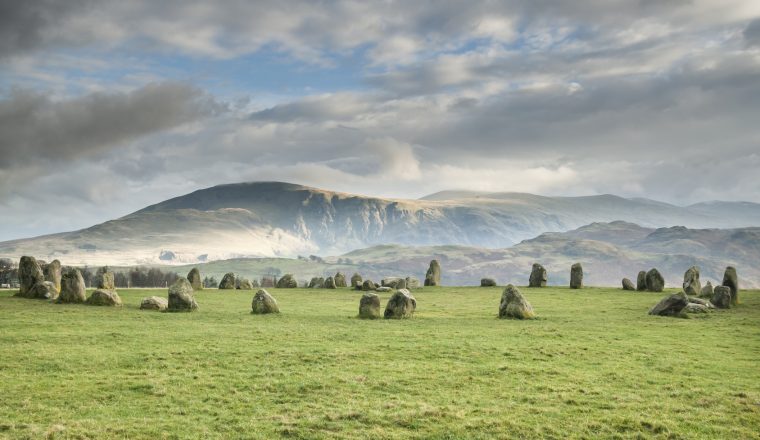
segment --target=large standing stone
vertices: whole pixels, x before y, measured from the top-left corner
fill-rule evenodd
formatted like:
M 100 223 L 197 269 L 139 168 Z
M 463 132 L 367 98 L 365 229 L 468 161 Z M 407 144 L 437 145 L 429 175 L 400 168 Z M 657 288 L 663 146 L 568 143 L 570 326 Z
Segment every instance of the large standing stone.
M 155 296 L 151 296 L 142 299 L 140 307 L 141 310 L 152 310 L 165 311 L 168 307 L 168 303 L 167 299 L 161 297 Z
M 688 296 L 683 292 L 679 292 L 679 293 L 668 296 L 664 298 L 649 311 L 649 315 L 666 316 L 679 316 L 684 308 L 689 304 Z
M 364 319 L 377 319 L 381 317 L 380 302 L 379 296 L 374 293 L 366 293 L 362 295 L 360 300 L 359 311 L 359 318 Z
M 40 299 L 47 299 L 51 300 L 56 298 L 58 295 L 58 291 L 53 283 L 49 281 L 44 281 L 35 284 L 27 293 L 27 298 Z
M 623 278 L 622 282 L 622 286 L 623 290 L 630 291 L 634 291 L 637 289 L 636 288 L 630 279 L 626 278 Z
M 292 274 L 284 274 L 277 282 L 277 288 L 297 288 L 298 284 L 296 280 Z
M 480 284 L 481 287 L 494 287 L 497 285 L 496 281 L 492 278 L 482 278 Z
M 724 286 L 716 286 L 712 297 L 711 302 L 716 308 L 727 309 L 731 308 L 733 302 L 732 299 L 732 291 L 730 287 Z
M 499 309 L 499 318 L 530 319 L 535 318 L 535 313 L 531 305 L 522 295 L 518 288 L 509 283 L 506 287 L 502 294 Z
M 653 267 L 646 275 L 646 286 L 648 291 L 655 292 L 661 292 L 664 290 L 664 286 L 665 282 L 663 277 L 657 269 Z
M 350 280 L 351 282 L 351 287 L 356 289 L 359 290 L 362 288 L 363 281 L 362 276 L 357 273 L 354 273 Z
M 329 289 L 336 289 L 336 285 L 335 281 L 333 277 L 327 277 L 324 282 L 324 286 L 322 287 Z
M 346 279 L 345 275 L 338 271 L 334 277 L 335 285 L 338 288 L 342 288 L 347 287 Z
M 441 282 L 441 269 L 440 265 L 438 261 L 434 259 L 430 263 L 428 271 L 427 269 L 424 285 L 427 286 L 439 286 Z
M 684 275 L 683 288 L 684 291 L 687 295 L 694 296 L 700 295 L 702 288 L 700 278 L 700 271 L 697 266 L 693 266 L 687 270 Z
M 707 282 L 703 288 L 702 288 L 699 296 L 705 298 L 712 298 L 713 292 L 713 287 L 710 281 L 707 281 Z
M 324 278 L 320 277 L 312 277 L 310 281 L 308 287 L 309 288 L 322 288 L 324 285 Z
M 236 288 L 236 278 L 234 273 L 230 272 L 225 274 L 222 279 L 220 283 L 218 288 L 222 290 L 230 290 Z
M 29 297 L 29 292 L 35 284 L 45 281 L 44 275 L 40 265 L 34 257 L 26 256 L 22 256 L 19 263 L 18 275 L 20 286 L 19 291 L 17 295 L 21 297 Z
M 416 300 L 407 289 L 399 289 L 391 297 L 388 302 L 385 309 L 384 316 L 385 319 L 399 319 L 412 317 L 416 308 Z
M 245 278 L 240 278 L 238 284 L 237 289 L 240 290 L 253 290 L 254 287 L 251 281 Z
M 646 279 L 646 274 L 648 274 L 644 271 L 640 271 L 637 276 L 636 290 L 639 291 L 645 291 L 647 290 Z
M 45 266 L 44 270 L 44 274 L 45 280 L 53 283 L 57 292 L 60 291 L 61 285 L 62 268 L 61 264 L 59 260 L 55 259 L 50 263 Z
M 74 268 L 70 268 L 62 275 L 61 286 L 61 290 L 56 301 L 58 303 L 83 303 L 86 299 L 86 292 L 84 280 L 79 270 Z
M 167 312 L 190 312 L 198 309 L 198 305 L 194 298 L 193 289 L 189 281 L 185 278 L 179 278 L 168 288 L 168 303 Z
M 265 290 L 261 288 L 254 296 L 252 302 L 252 314 L 261 314 L 280 313 L 279 308 L 277 303 L 275 299 Z
M 583 271 L 582 267 L 580 263 L 576 263 L 571 266 L 570 283 L 570 289 L 579 289 L 583 288 Z
M 731 305 L 737 305 L 740 303 L 739 296 L 739 283 L 736 268 L 732 266 L 728 266 L 725 270 L 722 285 L 731 288 Z
M 408 289 L 416 289 L 420 288 L 420 280 L 415 277 L 411 277 L 411 276 L 405 278 L 405 282 L 407 290 Z
M 98 275 L 96 282 L 96 288 L 103 290 L 115 290 L 115 277 L 113 272 L 107 271 Z
M 534 262 L 531 272 L 529 280 L 529 287 L 545 287 L 547 283 L 548 278 L 546 269 L 540 264 Z
M 362 290 L 364 291 L 368 291 L 375 290 L 378 286 L 370 279 L 366 279 L 362 284 Z
M 87 300 L 86 303 L 90 305 L 99 306 L 122 306 L 122 301 L 118 294 L 115 290 L 108 290 L 98 289 L 93 292 Z
M 187 275 L 187 278 L 191 285 L 194 290 L 203 290 L 203 284 L 200 272 L 198 268 L 192 268 Z

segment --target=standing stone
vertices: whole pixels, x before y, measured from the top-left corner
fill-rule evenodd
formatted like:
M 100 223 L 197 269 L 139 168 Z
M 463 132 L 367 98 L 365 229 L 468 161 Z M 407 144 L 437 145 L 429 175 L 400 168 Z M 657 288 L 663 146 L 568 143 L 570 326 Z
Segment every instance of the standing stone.
M 45 281 L 44 275 L 40 265 L 34 257 L 26 256 L 22 256 L 19 263 L 18 271 L 18 275 L 20 286 L 19 291 L 17 295 L 21 297 L 29 297 L 29 292 L 35 284 Z
M 724 286 L 716 286 L 712 297 L 711 302 L 716 308 L 727 309 L 731 308 L 733 303 L 732 296 L 732 291 L 730 287 Z
M 374 293 L 366 293 L 362 295 L 360 300 L 359 311 L 359 319 L 377 319 L 381 317 L 380 304 L 380 300 L 378 295 Z
M 364 291 L 369 291 L 374 290 L 378 287 L 377 286 L 372 280 L 368 279 L 362 283 L 362 288 L 360 288 Z
M 482 278 L 480 284 L 481 287 L 494 287 L 497 285 L 496 281 L 492 278 Z
M 347 285 L 345 275 L 340 272 L 337 272 L 334 277 L 335 286 L 338 288 L 343 288 L 347 287 Z
M 570 289 L 579 289 L 583 288 L 583 271 L 582 267 L 580 263 L 576 263 L 571 266 L 570 283 Z
M 357 289 L 357 290 L 361 290 L 362 285 L 363 281 L 362 276 L 355 272 L 351 278 L 351 287 Z
M 707 281 L 707 282 L 703 288 L 702 288 L 699 296 L 705 298 L 711 298 L 713 294 L 713 287 L 710 281 Z
M 324 286 L 322 287 L 329 289 L 336 289 L 336 285 L 335 281 L 333 277 L 327 277 L 324 282 Z
M 502 294 L 499 309 L 499 318 L 527 319 L 531 319 L 535 318 L 535 313 L 530 303 L 523 297 L 518 288 L 509 283 L 506 287 Z
M 648 291 L 655 292 L 661 292 L 664 290 L 664 286 L 665 282 L 663 277 L 657 269 L 653 268 L 648 272 L 646 274 L 646 286 Z
M 118 307 L 122 306 L 122 301 L 117 292 L 113 290 L 98 289 L 93 292 L 86 302 L 88 305 L 99 306 L 113 306 Z
M 441 281 L 441 269 L 440 265 L 438 261 L 434 259 L 430 263 L 428 271 L 427 269 L 424 285 L 427 286 L 439 286 Z
M 254 287 L 250 280 L 249 280 L 245 278 L 241 278 L 237 287 L 238 290 L 253 290 Z
M 80 271 L 74 268 L 70 268 L 62 275 L 61 286 L 61 290 L 56 301 L 58 303 L 83 303 L 86 299 L 86 294 L 85 283 Z
M 408 289 L 416 289 L 420 288 L 420 280 L 415 277 L 406 277 L 405 282 L 407 290 Z
M 731 288 L 731 305 L 734 306 L 740 304 L 739 295 L 739 285 L 737 272 L 735 267 L 729 266 L 725 269 L 722 285 Z
M 407 288 L 406 281 L 404 278 L 400 278 L 397 282 L 396 284 L 396 288 L 399 289 L 405 289 Z
M 634 291 L 637 289 L 636 288 L 630 279 L 626 278 L 623 278 L 622 282 L 622 286 L 623 290 L 630 291 Z
M 276 284 L 277 288 L 297 288 L 298 284 L 296 280 L 292 274 L 285 274 L 278 280 Z
M 540 264 L 534 262 L 531 272 L 529 280 L 529 287 L 545 287 L 547 283 L 548 278 L 546 269 Z
M 142 299 L 140 307 L 141 310 L 152 310 L 165 311 L 168 307 L 168 303 L 167 299 L 161 297 L 155 296 L 151 296 Z
M 312 277 L 310 281 L 308 287 L 309 288 L 322 288 L 324 285 L 324 278 L 320 277 Z
M 385 309 L 384 316 L 385 319 L 394 319 L 411 318 L 416 310 L 416 300 L 407 289 L 399 289 L 391 297 L 388 302 Z
M 664 298 L 649 311 L 649 315 L 664 316 L 679 316 L 684 308 L 689 304 L 688 296 L 683 292 L 679 292 L 679 293 L 668 296 Z
M 115 290 L 115 277 L 113 272 L 107 271 L 99 275 L 98 276 L 96 282 L 96 288 L 103 290 Z
M 59 260 L 55 259 L 50 263 L 45 266 L 44 271 L 44 276 L 45 280 L 53 283 L 55 287 L 56 291 L 60 291 L 61 285 L 62 268 L 61 264 Z
M 191 312 L 198 309 L 198 305 L 194 298 L 192 285 L 190 283 L 186 278 L 179 278 L 168 288 L 168 303 L 167 312 Z
M 686 294 L 690 296 L 696 296 L 701 294 L 702 287 L 700 280 L 700 271 L 697 266 L 693 266 L 684 273 L 683 289 Z
M 280 313 L 279 308 L 277 303 L 275 299 L 265 290 L 261 288 L 254 296 L 252 302 L 252 314 L 261 314 Z
M 50 300 L 55 299 L 58 295 L 58 291 L 53 283 L 49 281 L 44 281 L 35 284 L 27 293 L 27 298 L 38 299 L 46 299 Z
M 203 290 L 203 285 L 201 277 L 200 272 L 197 268 L 192 268 L 187 275 L 187 278 L 194 290 Z
M 230 290 L 236 288 L 236 278 L 234 273 L 230 272 L 224 275 L 220 283 L 218 289 L 223 290 Z
M 646 279 L 646 272 L 641 270 L 638 274 L 637 279 L 636 290 L 639 291 L 643 291 L 647 290 Z

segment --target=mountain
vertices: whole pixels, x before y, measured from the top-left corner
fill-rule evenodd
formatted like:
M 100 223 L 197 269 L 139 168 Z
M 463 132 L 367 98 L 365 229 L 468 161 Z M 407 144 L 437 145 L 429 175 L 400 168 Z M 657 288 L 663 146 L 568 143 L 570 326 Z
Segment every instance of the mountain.
M 493 193 L 462 191 L 444 191 L 417 200 L 377 198 L 329 191 L 281 182 L 257 182 L 216 186 L 164 201 L 118 219 L 77 231 L 0 243 L 0 256 L 16 258 L 27 253 L 47 260 L 58 258 L 66 264 L 117 265 L 168 263 L 178 264 L 247 257 L 291 257 L 310 254 L 333 255 L 381 244 L 398 244 L 406 246 L 458 245 L 479 248 L 504 248 L 546 232 L 570 231 L 595 222 L 627 221 L 645 228 L 669 227 L 679 225 L 691 228 L 733 228 L 760 225 L 760 205 L 743 202 L 716 202 L 682 207 L 645 199 L 628 199 L 611 195 L 579 197 L 549 197 L 520 193 Z M 626 231 L 634 239 L 638 231 Z

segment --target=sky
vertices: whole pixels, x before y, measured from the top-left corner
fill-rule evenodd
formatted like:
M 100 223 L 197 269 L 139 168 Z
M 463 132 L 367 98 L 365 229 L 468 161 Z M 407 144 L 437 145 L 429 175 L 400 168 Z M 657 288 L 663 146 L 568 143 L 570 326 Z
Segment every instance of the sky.
M 194 1 L 0 0 L 0 241 L 78 229 L 119 217 L 162 200 L 221 183 L 271 180 L 286 181 L 340 191 L 387 197 L 415 198 L 446 189 L 525 192 L 568 196 L 610 193 L 626 197 L 645 197 L 680 205 L 712 200 L 760 201 L 760 4 L 755 0 L 523 1 Z

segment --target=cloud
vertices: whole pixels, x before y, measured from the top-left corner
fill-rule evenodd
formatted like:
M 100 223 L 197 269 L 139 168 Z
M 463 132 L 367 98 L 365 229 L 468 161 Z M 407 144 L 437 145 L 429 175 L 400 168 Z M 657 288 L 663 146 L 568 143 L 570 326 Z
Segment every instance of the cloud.
M 743 31 L 743 36 L 748 46 L 760 46 L 760 18 L 751 21 Z

